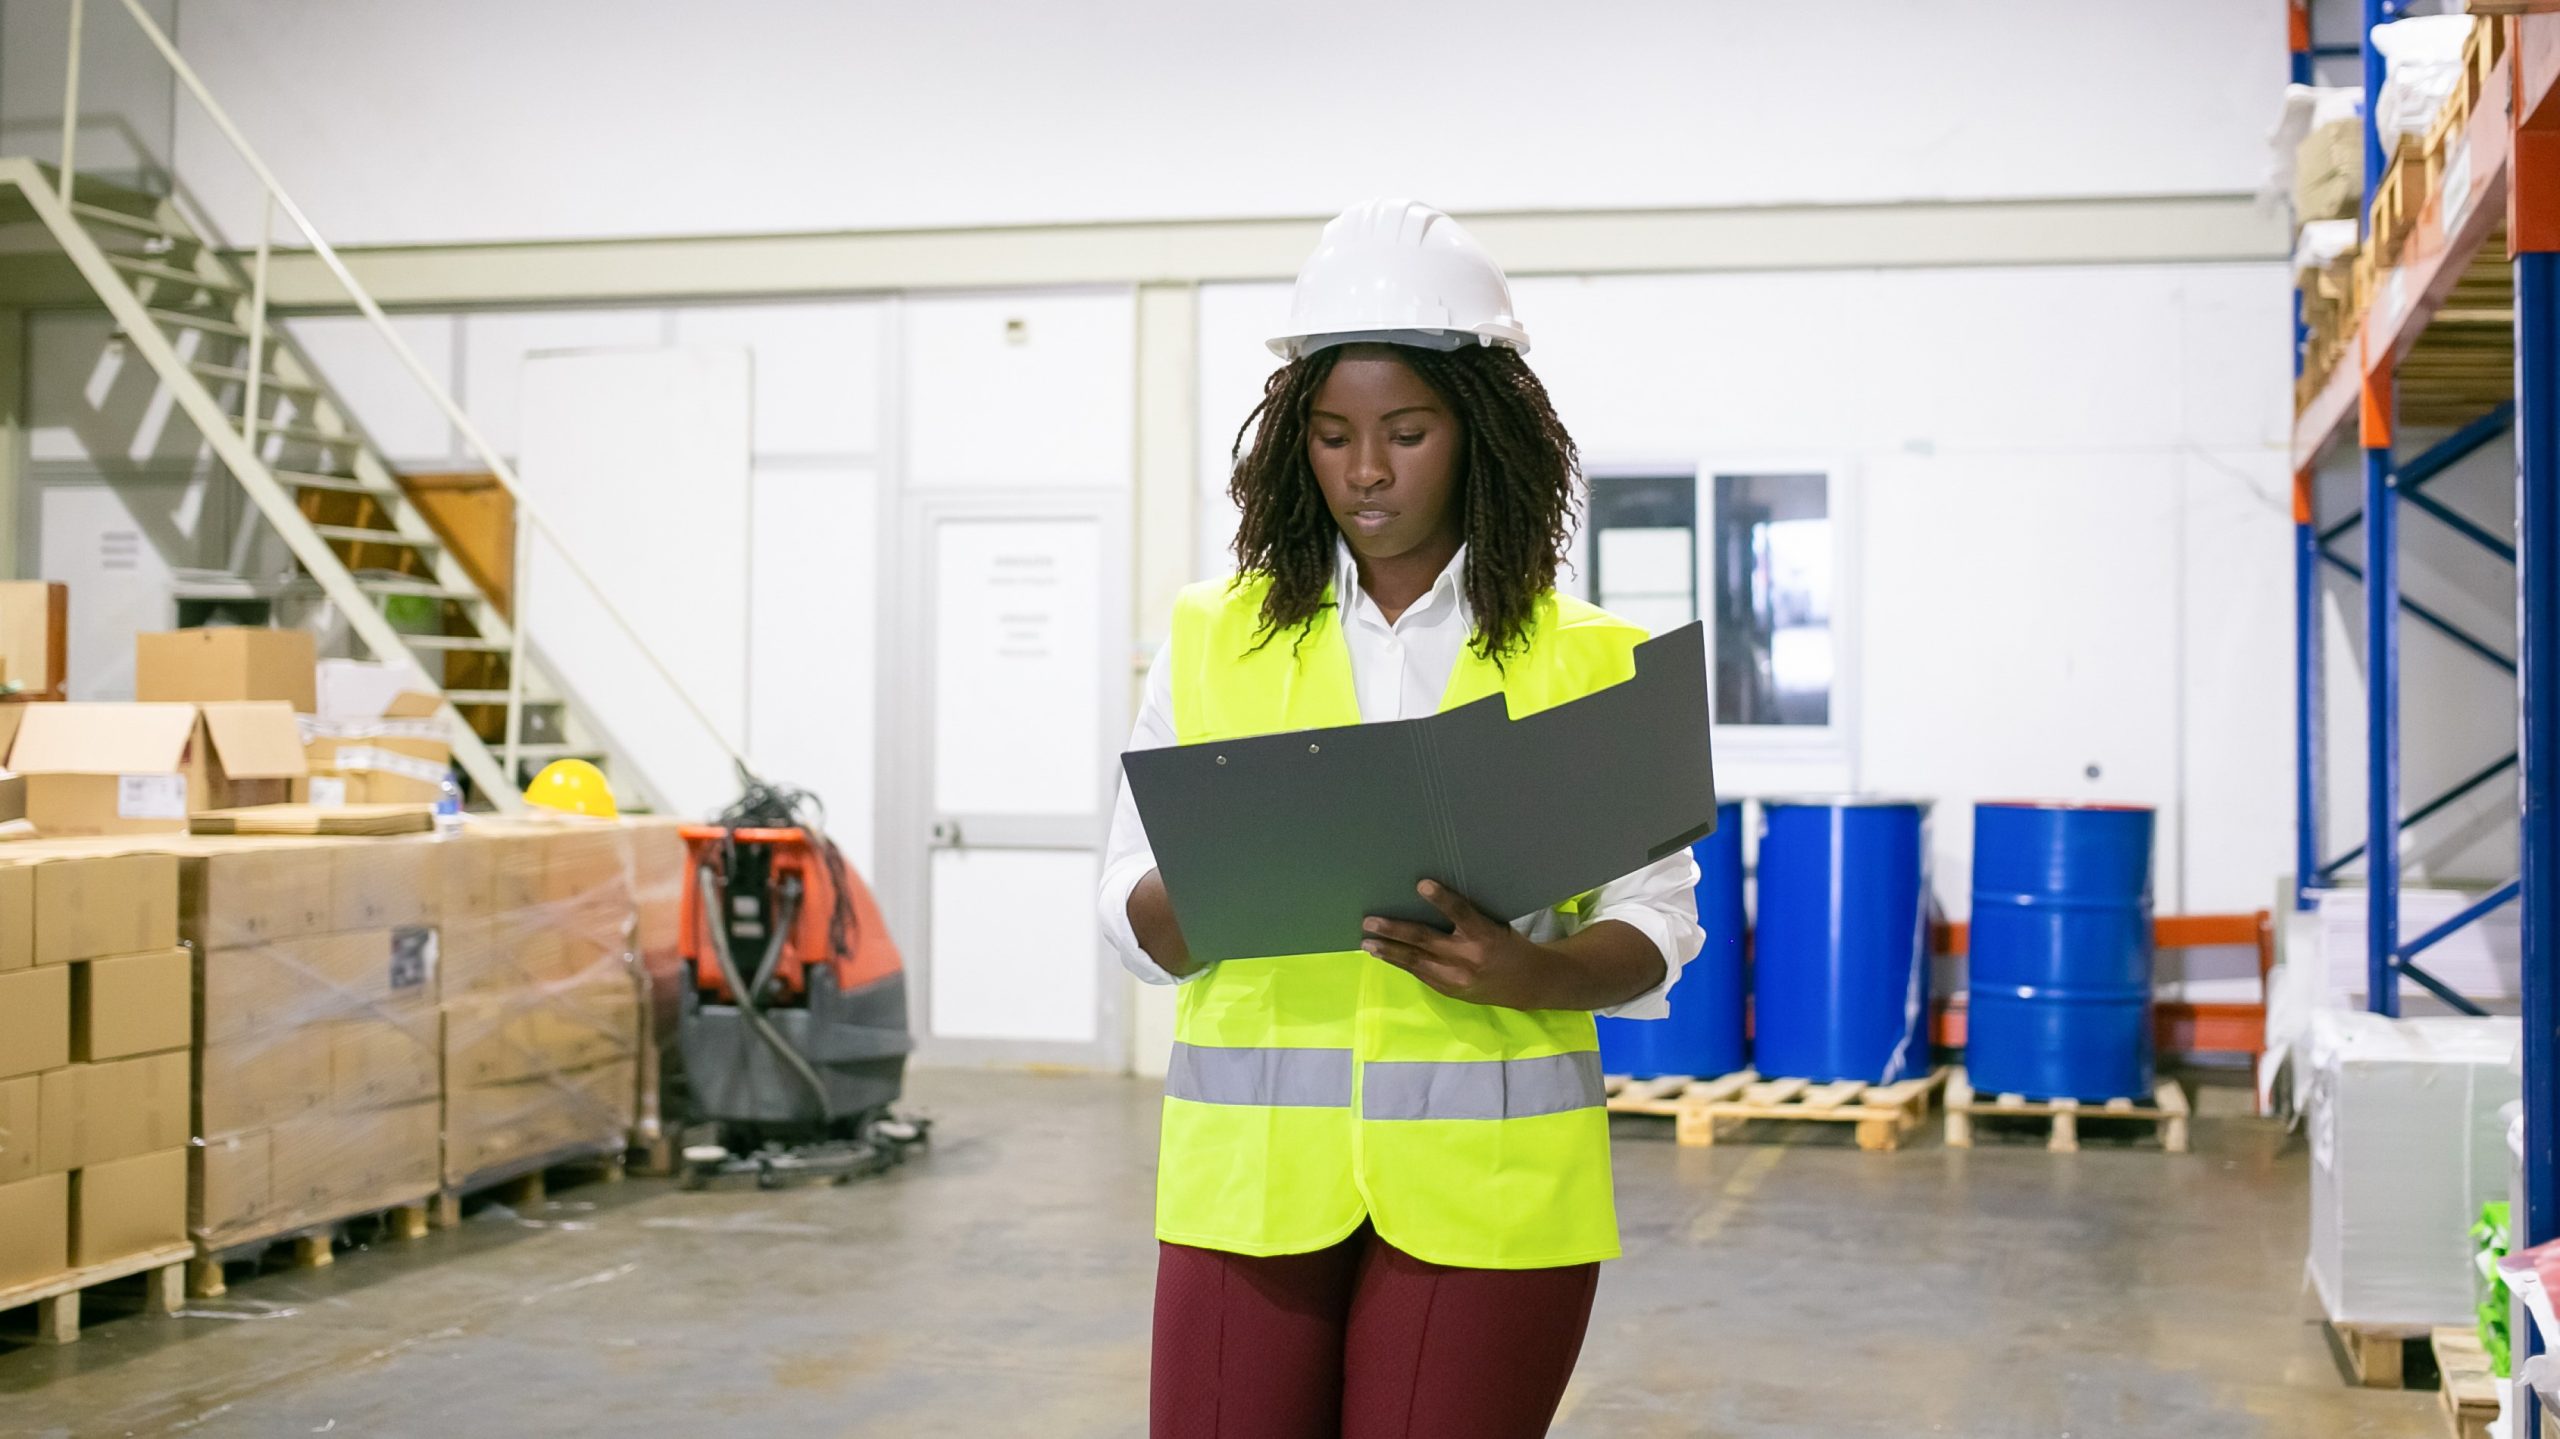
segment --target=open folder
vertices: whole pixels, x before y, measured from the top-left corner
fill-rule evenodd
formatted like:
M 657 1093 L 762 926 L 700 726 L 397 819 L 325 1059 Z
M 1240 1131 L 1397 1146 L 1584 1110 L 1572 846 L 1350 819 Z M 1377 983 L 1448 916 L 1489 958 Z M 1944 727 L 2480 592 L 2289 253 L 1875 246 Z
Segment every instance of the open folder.
M 1123 768 L 1190 953 L 1203 961 L 1345 951 L 1360 947 L 1362 919 L 1377 915 L 1448 927 L 1415 888 L 1424 878 L 1440 881 L 1505 920 L 1529 915 L 1629 874 L 1708 835 L 1716 818 L 1703 626 L 1694 624 L 1638 645 L 1633 679 L 1527 717 L 1513 720 L 1500 694 L 1429 717 L 1129 752 Z

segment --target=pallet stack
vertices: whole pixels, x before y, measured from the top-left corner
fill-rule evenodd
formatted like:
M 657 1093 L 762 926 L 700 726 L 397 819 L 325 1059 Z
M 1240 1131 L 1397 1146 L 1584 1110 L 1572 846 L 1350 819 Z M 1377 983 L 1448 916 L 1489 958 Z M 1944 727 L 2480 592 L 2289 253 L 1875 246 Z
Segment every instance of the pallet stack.
M 192 1026 L 191 961 L 178 942 L 177 865 L 162 856 L 75 852 L 15 863 L 0 857 L 0 1310 L 37 1303 L 39 1337 L 60 1342 L 77 1336 L 82 1289 L 139 1273 L 166 1272 L 185 1259 Z M 174 1296 L 165 1283 L 151 1292 L 164 1303 Z

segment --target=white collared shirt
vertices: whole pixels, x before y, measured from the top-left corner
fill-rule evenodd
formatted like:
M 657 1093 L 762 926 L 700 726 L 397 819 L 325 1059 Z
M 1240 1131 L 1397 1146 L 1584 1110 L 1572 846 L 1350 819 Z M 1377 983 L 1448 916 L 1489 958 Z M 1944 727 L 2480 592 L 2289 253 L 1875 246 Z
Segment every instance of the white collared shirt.
M 1424 716 L 1437 711 L 1462 651 L 1474 636 L 1474 618 L 1461 583 L 1467 554 L 1463 547 L 1425 594 L 1391 624 L 1359 582 L 1356 560 L 1347 544 L 1339 544 L 1335 589 L 1363 723 Z M 1700 871 L 1686 850 L 1603 886 L 1583 924 L 1620 920 L 1646 935 L 1665 958 L 1662 984 L 1600 1014 L 1645 1020 L 1669 1015 L 1667 992 L 1704 943 L 1693 896 Z M 1129 971 L 1151 984 L 1180 983 L 1148 957 L 1137 941 L 1126 912 L 1129 895 L 1156 863 L 1124 778 L 1106 847 L 1099 900 L 1102 929 Z M 1150 668 L 1143 703 L 1128 746 L 1132 751 L 1177 744 L 1168 645 L 1157 652 Z M 1551 909 L 1515 922 L 1514 928 L 1537 943 L 1554 942 L 1577 928 Z

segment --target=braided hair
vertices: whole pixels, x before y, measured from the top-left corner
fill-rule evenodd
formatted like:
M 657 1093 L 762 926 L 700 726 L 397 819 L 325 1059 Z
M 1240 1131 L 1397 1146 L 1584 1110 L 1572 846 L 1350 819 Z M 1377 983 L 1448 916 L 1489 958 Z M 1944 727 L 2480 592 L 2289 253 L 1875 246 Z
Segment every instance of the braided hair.
M 1435 390 L 1460 421 L 1462 441 L 1454 492 L 1468 554 L 1461 582 L 1478 624 L 1472 647 L 1480 656 L 1496 660 L 1524 646 L 1536 604 L 1552 587 L 1567 548 L 1578 504 L 1579 455 L 1541 383 L 1514 349 L 1470 345 L 1450 352 L 1396 345 L 1391 353 Z M 1286 630 L 1306 631 L 1326 605 L 1325 591 L 1334 578 L 1339 531 L 1306 454 L 1313 401 L 1343 350 L 1335 346 L 1296 359 L 1270 375 L 1261 400 L 1237 433 L 1230 493 L 1243 514 L 1233 551 L 1242 571 L 1269 577 L 1258 645 Z

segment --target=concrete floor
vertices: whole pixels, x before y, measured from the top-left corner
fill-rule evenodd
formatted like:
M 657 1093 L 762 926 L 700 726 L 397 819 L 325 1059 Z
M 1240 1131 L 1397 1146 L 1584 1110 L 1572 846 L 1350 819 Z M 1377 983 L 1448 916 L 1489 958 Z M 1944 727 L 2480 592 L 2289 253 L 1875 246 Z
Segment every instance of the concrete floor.
M 457 1230 L 354 1254 L 327 1270 L 268 1274 L 175 1320 L 110 1320 L 67 1349 L 0 1348 L 0 1434 L 53 1436 L 484 1435 L 1129 1435 L 1143 1433 L 1152 1248 L 1148 1233 L 1156 1106 L 1150 1085 L 1112 1080 L 926 1071 L 911 1088 L 941 1125 L 933 1154 L 895 1176 L 847 1189 L 686 1194 L 655 1180 L 565 1190 L 536 1215 L 484 1208 Z M 1571 1436 L 2289 1436 L 2361 1439 L 2442 1434 L 2435 1395 L 2348 1389 L 2300 1295 L 2306 1160 L 2269 1125 L 2241 1119 L 2199 1122 L 2197 1155 L 2005 1148 L 1865 1154 L 1825 1140 L 1679 1150 L 1663 1126 L 1624 1121 L 1617 1170 L 1628 1257 L 1605 1271 L 1594 1328 L 1556 1433 Z

